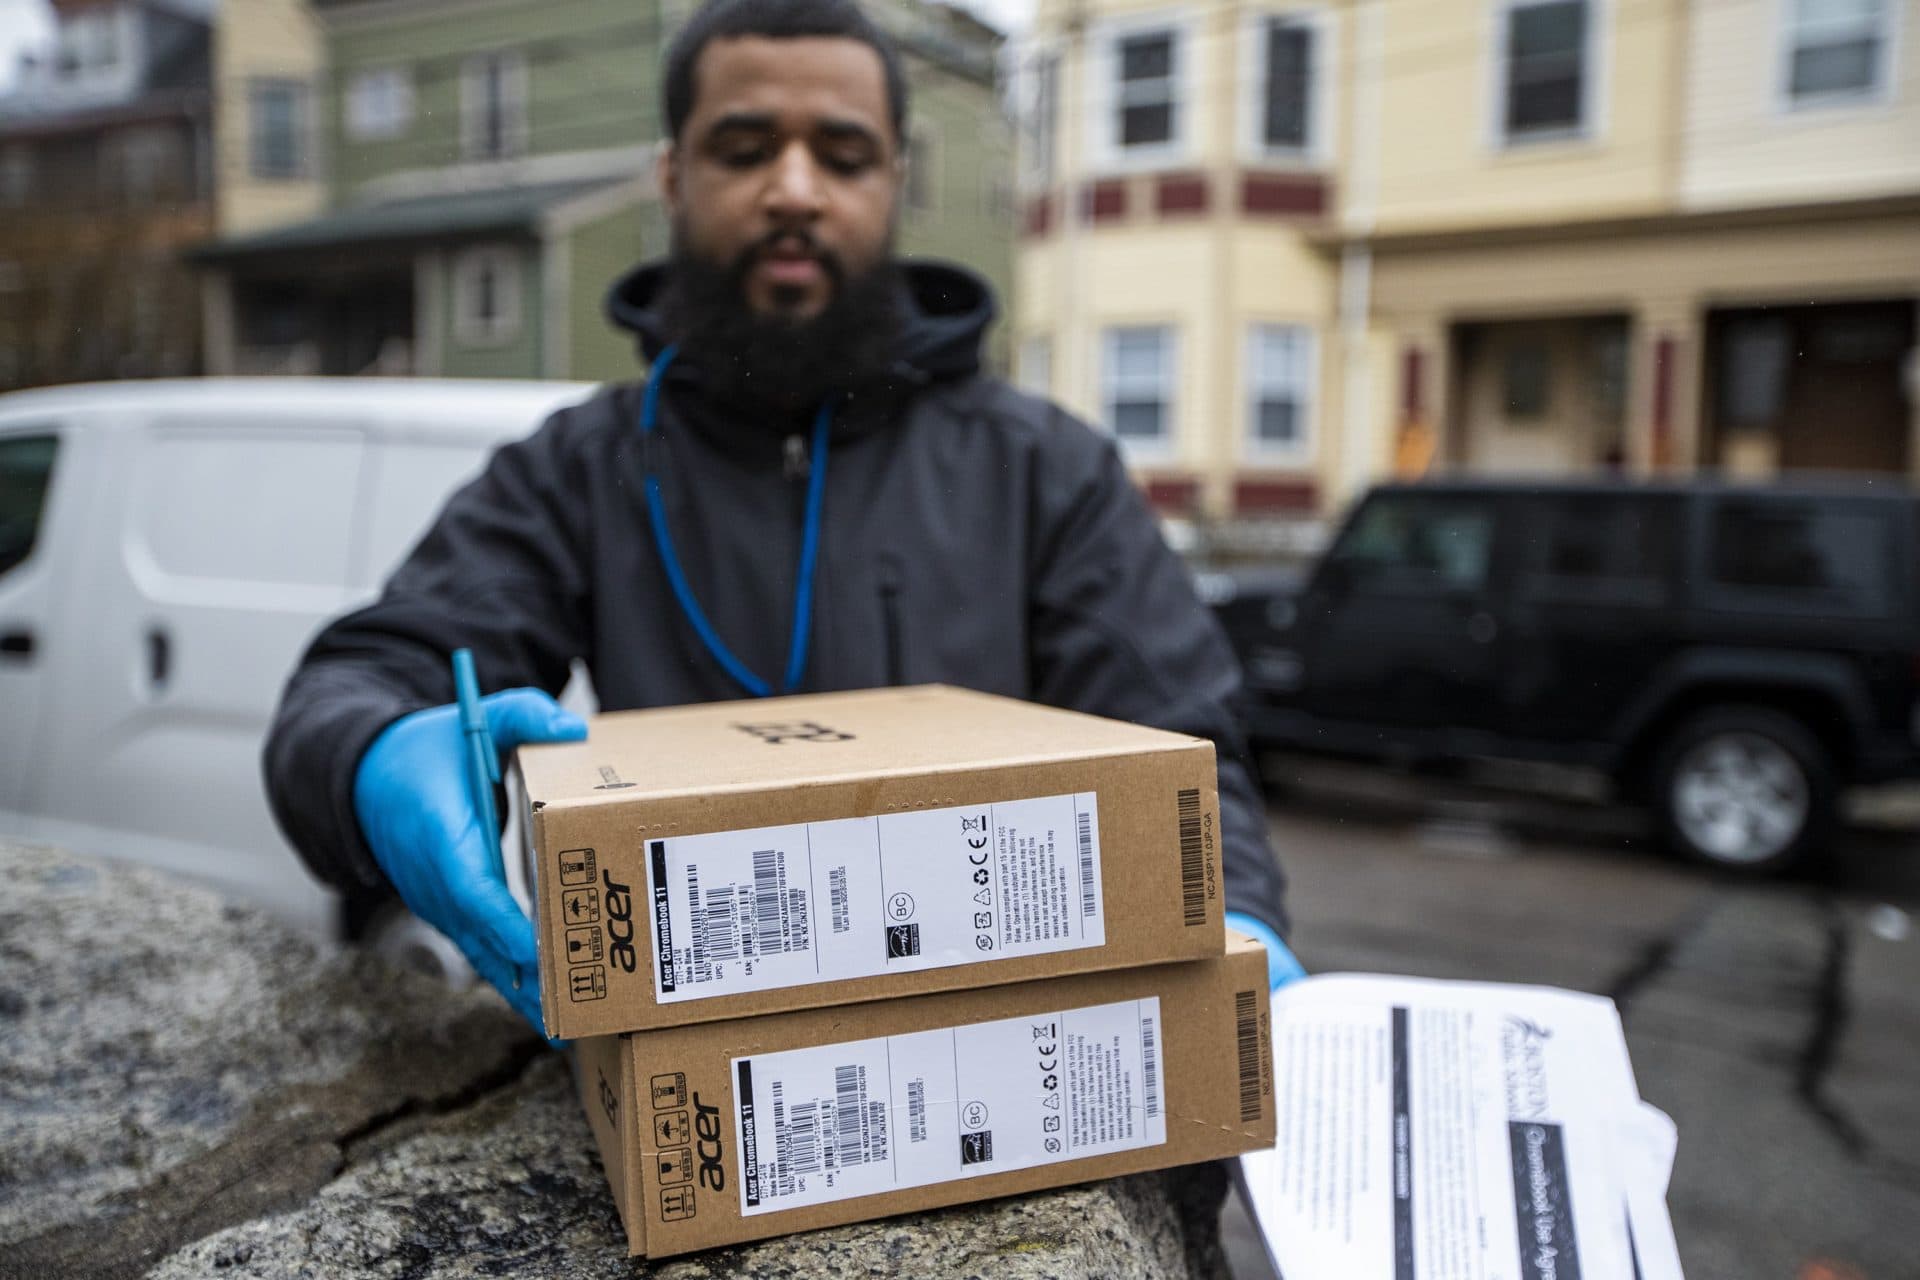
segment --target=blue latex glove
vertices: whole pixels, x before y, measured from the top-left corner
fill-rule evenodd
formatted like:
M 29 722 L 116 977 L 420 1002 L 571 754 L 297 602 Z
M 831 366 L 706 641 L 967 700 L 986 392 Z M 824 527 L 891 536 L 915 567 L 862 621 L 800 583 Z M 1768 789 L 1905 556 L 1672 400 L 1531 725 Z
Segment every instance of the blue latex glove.
M 536 1030 L 541 1030 L 536 944 L 532 926 L 497 873 L 465 780 L 467 753 L 456 706 L 448 705 L 414 712 L 390 724 L 365 752 L 355 774 L 353 807 L 374 856 L 409 909 L 443 933 Z M 584 740 L 587 725 L 540 690 L 520 687 L 481 699 L 491 737 L 503 758 L 522 743 Z
M 1270 989 L 1276 990 L 1307 975 L 1304 968 L 1274 930 L 1263 921 L 1242 912 L 1228 911 L 1225 915 L 1225 925 L 1258 941 L 1267 949 Z

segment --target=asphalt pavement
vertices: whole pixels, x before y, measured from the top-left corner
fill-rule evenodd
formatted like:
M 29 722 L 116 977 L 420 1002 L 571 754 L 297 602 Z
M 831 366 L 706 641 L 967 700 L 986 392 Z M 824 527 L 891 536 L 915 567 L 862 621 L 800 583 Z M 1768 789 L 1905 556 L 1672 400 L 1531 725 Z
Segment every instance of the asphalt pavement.
M 1445 781 L 1288 757 L 1268 760 L 1274 842 L 1290 875 L 1295 947 L 1310 972 L 1355 971 L 1548 984 L 1610 995 L 1620 1005 L 1642 1095 L 1675 1118 L 1681 1137 L 1669 1202 L 1683 1260 L 1691 1280 L 1915 1280 L 1920 1264 L 1920 790 L 1856 796 L 1836 848 L 1826 860 L 1785 881 L 1751 883 L 1681 864 L 1659 851 L 1643 816 L 1607 803 L 1579 776 L 1531 774 Z M 1240 1280 L 1272 1274 L 1236 1205 L 1225 1216 L 1230 1257 Z

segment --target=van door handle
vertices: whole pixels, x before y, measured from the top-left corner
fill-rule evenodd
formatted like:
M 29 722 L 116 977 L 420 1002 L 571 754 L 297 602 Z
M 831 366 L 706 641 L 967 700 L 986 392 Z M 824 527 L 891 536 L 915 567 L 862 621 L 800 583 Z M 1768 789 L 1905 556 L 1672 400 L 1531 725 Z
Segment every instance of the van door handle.
M 163 628 L 153 627 L 146 633 L 150 686 L 157 692 L 164 690 L 171 673 L 171 645 L 168 633 Z
M 8 631 L 0 635 L 0 657 L 26 661 L 30 661 L 34 655 L 36 647 L 36 637 L 32 631 L 24 628 Z

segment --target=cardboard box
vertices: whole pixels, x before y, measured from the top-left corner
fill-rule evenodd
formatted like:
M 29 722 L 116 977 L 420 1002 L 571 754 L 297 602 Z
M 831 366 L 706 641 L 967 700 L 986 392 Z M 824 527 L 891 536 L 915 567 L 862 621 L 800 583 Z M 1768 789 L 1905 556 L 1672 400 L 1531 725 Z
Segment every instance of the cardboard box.
M 1215 757 L 1211 741 L 946 687 L 919 687 L 616 713 L 595 718 L 587 742 L 526 748 L 520 754 L 531 847 L 544 1019 L 549 1034 L 565 1039 L 1218 955 L 1224 942 Z
M 1234 935 L 1225 954 L 1212 959 L 591 1039 L 573 1046 L 577 1082 L 634 1254 L 662 1258 L 700 1249 L 1228 1156 L 1272 1145 L 1275 1129 L 1266 957 L 1258 945 Z

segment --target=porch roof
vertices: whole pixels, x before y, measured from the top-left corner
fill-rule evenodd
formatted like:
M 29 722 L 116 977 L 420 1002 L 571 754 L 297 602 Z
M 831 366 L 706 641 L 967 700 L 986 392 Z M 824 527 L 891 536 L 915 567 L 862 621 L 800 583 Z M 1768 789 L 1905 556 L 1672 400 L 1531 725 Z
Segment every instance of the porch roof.
M 584 195 L 631 180 L 602 178 L 503 187 L 376 201 L 340 209 L 307 220 L 207 242 L 188 252 L 191 260 L 209 264 L 232 263 L 314 250 L 394 245 L 420 241 L 444 241 L 502 234 L 535 235 L 546 211 Z

